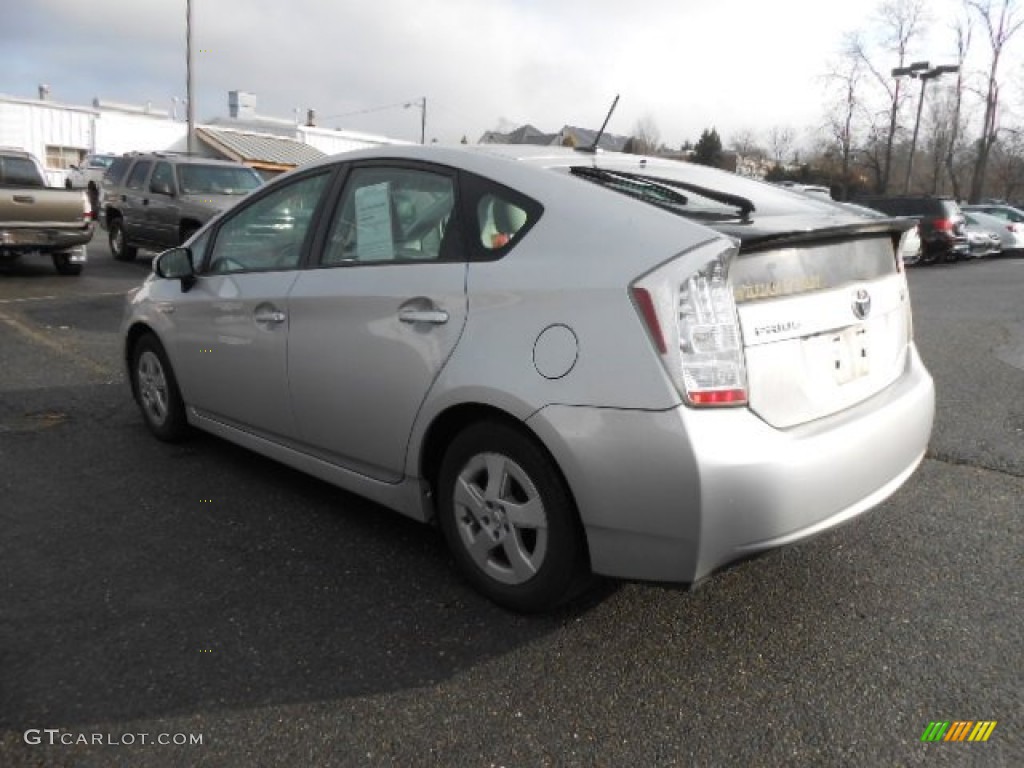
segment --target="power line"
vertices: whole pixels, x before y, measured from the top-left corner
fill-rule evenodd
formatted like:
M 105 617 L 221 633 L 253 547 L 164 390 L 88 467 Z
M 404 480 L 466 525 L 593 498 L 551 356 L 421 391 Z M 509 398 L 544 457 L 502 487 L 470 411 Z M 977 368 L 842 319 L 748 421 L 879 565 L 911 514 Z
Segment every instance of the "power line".
M 321 117 L 320 120 L 331 120 L 383 111 L 400 107 L 404 108 L 413 102 L 400 102 L 398 103 L 354 111 Z

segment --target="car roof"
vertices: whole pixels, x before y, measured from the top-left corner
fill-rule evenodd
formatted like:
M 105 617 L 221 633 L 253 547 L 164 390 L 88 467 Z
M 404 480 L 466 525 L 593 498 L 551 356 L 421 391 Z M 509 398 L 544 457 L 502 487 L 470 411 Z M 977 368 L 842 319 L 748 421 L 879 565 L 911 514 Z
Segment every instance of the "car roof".
M 221 165 L 231 167 L 247 167 L 243 163 L 232 160 L 206 157 L 166 152 L 139 152 L 127 155 L 130 160 L 159 160 L 181 164 Z

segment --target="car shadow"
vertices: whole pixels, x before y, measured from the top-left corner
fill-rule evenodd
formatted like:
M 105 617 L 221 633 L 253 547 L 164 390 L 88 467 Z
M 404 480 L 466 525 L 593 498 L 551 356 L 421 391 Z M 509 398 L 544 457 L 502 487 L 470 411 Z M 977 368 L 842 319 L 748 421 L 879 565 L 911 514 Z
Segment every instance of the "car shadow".
M 437 531 L 219 439 L 201 434 L 180 445 L 165 445 L 148 436 L 124 387 L 100 386 L 18 392 L 6 400 L 4 423 L 27 426 L 7 429 L 4 440 L 26 471 L 7 486 L 0 554 L 0 576 L 7 587 L 7 612 L 0 626 L 0 727 L 20 728 L 31 722 L 66 725 L 158 717 L 202 711 L 351 697 L 430 685 L 562 627 L 605 598 L 616 586 L 603 584 L 563 610 L 543 617 L 521 617 L 492 605 L 459 580 Z M 56 408 L 65 416 L 60 420 L 13 419 L 13 415 L 50 412 Z

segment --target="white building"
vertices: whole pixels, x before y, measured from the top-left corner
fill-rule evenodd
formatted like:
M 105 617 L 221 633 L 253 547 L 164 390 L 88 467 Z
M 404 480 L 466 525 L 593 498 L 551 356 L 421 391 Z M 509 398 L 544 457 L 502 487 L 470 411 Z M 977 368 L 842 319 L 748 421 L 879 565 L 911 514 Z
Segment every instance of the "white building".
M 164 110 L 120 104 L 96 99 L 91 107 L 66 104 L 50 100 L 48 87 L 39 86 L 40 99 L 27 99 L 0 95 L 0 145 L 26 150 L 38 157 L 45 167 L 49 184 L 62 187 L 69 167 L 80 162 L 89 153 L 120 154 L 131 151 L 187 151 L 187 124 Z M 249 164 L 269 176 L 324 155 L 384 144 L 409 143 L 381 136 L 300 125 L 292 121 L 261 117 L 255 114 L 255 96 L 234 90 L 229 96 L 230 118 L 214 120 L 196 127 L 200 153 L 214 157 L 227 157 Z

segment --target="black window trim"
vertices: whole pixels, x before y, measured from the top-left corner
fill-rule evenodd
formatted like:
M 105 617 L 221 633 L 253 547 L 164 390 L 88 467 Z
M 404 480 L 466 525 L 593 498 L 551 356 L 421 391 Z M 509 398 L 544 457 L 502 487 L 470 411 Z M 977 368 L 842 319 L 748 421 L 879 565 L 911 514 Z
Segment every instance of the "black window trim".
M 464 239 L 469 239 L 469 262 L 492 262 L 504 258 L 522 242 L 544 214 L 544 207 L 540 202 L 513 188 L 478 174 L 466 171 L 460 171 L 463 191 L 463 220 L 472 223 L 472 227 L 467 224 L 463 229 Z M 506 199 L 527 212 L 527 222 L 508 243 L 499 248 L 486 248 L 477 234 L 477 207 L 482 198 L 488 194 Z

